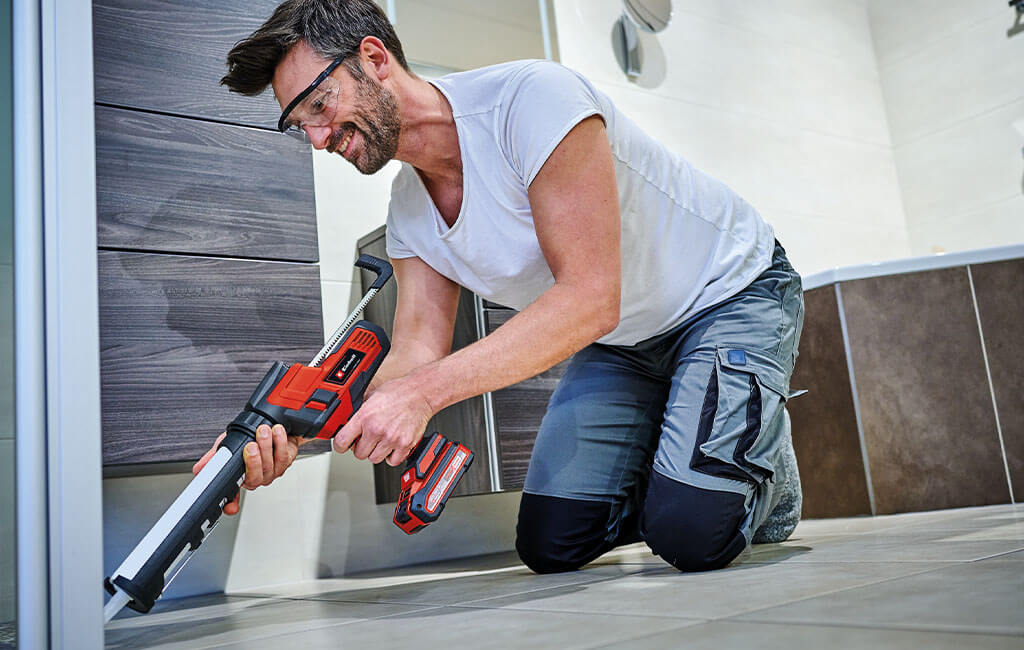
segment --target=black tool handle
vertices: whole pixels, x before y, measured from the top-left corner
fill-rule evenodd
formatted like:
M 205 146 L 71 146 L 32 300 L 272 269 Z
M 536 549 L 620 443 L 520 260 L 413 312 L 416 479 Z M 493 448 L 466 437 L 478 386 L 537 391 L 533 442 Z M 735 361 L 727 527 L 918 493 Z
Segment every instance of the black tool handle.
M 373 256 L 365 254 L 361 254 L 354 265 L 377 274 L 377 277 L 369 289 L 380 289 L 386 284 L 393 274 L 393 270 L 392 266 L 389 262 Z

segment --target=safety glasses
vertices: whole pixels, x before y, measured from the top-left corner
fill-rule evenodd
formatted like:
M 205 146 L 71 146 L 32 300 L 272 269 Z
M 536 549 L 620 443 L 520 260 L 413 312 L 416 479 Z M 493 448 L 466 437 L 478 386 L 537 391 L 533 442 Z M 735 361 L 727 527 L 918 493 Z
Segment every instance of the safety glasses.
M 341 84 L 330 75 L 347 56 L 339 56 L 304 90 L 295 97 L 283 110 L 277 125 L 279 131 L 289 136 L 305 142 L 308 138 L 303 127 L 317 127 L 329 125 L 334 116 Z

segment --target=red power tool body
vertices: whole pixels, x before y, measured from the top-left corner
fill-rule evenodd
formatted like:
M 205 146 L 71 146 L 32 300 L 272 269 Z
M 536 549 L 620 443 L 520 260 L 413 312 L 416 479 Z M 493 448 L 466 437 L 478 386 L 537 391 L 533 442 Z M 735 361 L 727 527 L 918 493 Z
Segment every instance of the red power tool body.
M 123 562 L 103 583 L 112 597 L 104 609 L 107 622 L 125 605 L 145 614 L 218 522 L 225 504 L 236 496 L 245 477 L 244 446 L 255 439 L 258 426 L 282 424 L 290 436 L 331 439 L 361 405 L 366 389 L 391 347 L 384 329 L 366 320 L 355 321 L 361 311 L 393 274 L 390 263 L 364 254 L 355 264 L 378 275 L 360 303 L 308 365 L 274 362 L 240 413 L 230 423 L 215 453 Z M 420 442 L 410 459 L 411 479 L 402 478 L 402 498 L 395 514 L 395 524 L 410 535 L 436 519 L 474 455 L 466 446 L 448 441 L 436 433 Z

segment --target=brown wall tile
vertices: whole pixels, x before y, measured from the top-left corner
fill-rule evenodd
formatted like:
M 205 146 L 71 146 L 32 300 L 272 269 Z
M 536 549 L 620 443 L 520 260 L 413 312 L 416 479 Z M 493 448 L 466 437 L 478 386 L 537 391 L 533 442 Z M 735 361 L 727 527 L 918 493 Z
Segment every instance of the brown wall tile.
M 834 285 L 829 285 L 805 293 L 805 321 L 799 348 L 800 352 L 791 384 L 795 389 L 807 389 L 809 393 L 790 402 L 787 408 L 791 415 L 794 445 L 800 469 L 804 496 L 803 517 L 814 518 L 871 514 L 870 504 L 862 458 Z
M 1009 497 L 966 267 L 954 268 L 844 282 L 841 286 L 868 458 L 878 514 L 1009 502 Z
M 1013 260 L 972 266 L 971 268 L 1003 437 L 1015 497 L 1017 501 L 1024 499 L 1024 344 L 1024 259 Z

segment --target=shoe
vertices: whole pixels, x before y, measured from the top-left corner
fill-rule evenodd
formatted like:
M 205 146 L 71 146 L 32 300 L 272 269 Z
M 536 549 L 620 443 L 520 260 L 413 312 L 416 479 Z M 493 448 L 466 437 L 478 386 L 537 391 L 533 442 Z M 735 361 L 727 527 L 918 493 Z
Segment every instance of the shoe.
M 780 453 L 780 464 L 775 476 L 779 483 L 776 488 L 777 503 L 753 535 L 752 543 L 776 543 L 784 541 L 790 537 L 800 520 L 802 505 L 802 492 L 800 478 L 789 425 L 789 416 L 786 412 L 786 425 L 784 433 L 784 443 Z

